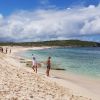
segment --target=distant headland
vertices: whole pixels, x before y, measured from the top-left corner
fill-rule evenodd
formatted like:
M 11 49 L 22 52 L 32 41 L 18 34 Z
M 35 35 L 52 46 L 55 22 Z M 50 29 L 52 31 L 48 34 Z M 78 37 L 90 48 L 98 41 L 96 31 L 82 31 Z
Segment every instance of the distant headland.
M 98 42 L 87 41 L 75 40 L 52 40 L 50 41 L 46 41 L 32 42 L 0 42 L 0 46 L 10 46 L 8 45 L 13 46 L 56 46 L 69 47 L 100 47 L 100 43 Z

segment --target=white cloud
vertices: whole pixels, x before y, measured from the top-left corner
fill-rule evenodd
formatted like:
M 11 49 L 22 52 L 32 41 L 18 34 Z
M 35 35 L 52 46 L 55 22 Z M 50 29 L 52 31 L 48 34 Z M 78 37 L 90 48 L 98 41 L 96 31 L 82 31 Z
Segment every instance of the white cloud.
M 49 0 L 40 0 L 40 3 L 43 5 L 49 4 Z
M 22 11 L 16 12 L 10 15 L 11 16 L 3 17 L 1 13 L 0 16 L 0 39 L 3 38 L 8 40 L 8 38 L 12 40 L 19 41 L 33 41 L 44 40 L 61 39 L 69 39 L 80 36 L 81 38 L 84 34 L 84 36 L 93 35 L 97 34 L 100 35 L 100 13 L 99 8 L 100 10 L 100 6 L 99 4 L 96 8 L 94 5 L 90 5 L 89 7 L 76 8 L 64 9 L 60 10 L 56 9 L 40 10 L 32 11 Z

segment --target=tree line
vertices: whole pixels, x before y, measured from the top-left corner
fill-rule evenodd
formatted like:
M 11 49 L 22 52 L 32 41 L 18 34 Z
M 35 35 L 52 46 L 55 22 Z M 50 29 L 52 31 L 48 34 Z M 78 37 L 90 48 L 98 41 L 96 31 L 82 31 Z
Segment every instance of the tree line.
M 46 41 L 32 42 L 2 42 L 1 41 L 0 46 L 10 46 L 8 45 L 13 46 L 61 46 L 65 47 L 63 46 L 76 47 L 100 47 L 100 43 L 96 42 L 87 41 L 75 40 L 54 40 L 50 41 Z

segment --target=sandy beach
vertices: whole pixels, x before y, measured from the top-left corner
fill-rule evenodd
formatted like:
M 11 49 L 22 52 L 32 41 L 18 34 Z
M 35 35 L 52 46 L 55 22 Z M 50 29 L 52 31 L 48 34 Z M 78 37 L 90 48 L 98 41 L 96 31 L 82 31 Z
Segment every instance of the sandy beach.
M 35 50 L 47 48 L 50 48 L 48 47 L 37 47 L 31 48 L 33 47 L 28 48 L 20 47 L 13 47 L 12 49 L 12 53 L 10 54 L 4 54 L 0 53 L 0 78 L 1 76 L 0 83 L 0 100 L 99 100 L 100 98 L 99 94 L 100 94 L 99 89 L 100 91 L 100 80 L 93 80 L 75 75 L 67 74 L 66 73 L 66 78 L 63 74 L 63 72 L 59 71 L 59 75 L 58 73 L 57 75 L 58 71 L 51 70 L 51 75 L 50 77 L 46 77 L 45 74 L 45 70 L 42 71 L 42 68 L 38 69 L 38 73 L 36 74 L 31 68 L 27 67 L 25 67 L 23 63 L 20 63 L 20 57 L 15 56 L 14 53 L 16 52 L 20 52 L 24 50 L 34 49 Z

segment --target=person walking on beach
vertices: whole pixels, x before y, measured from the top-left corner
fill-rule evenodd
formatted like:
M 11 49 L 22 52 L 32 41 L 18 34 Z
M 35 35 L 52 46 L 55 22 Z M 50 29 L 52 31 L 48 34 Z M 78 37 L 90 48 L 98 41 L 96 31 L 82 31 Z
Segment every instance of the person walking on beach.
M 48 57 L 47 64 L 47 66 L 46 75 L 49 76 L 49 74 L 51 67 L 51 57 Z
M 4 53 L 3 52 L 3 47 L 0 47 L 0 52 Z
M 33 57 L 32 64 L 32 68 L 37 74 L 37 62 L 35 57 Z
M 34 58 L 35 58 L 33 54 L 32 55 L 32 68 L 35 72 L 34 62 Z
M 11 52 L 11 48 L 9 52 L 10 54 Z
M 6 48 L 6 53 L 7 55 L 8 48 Z
M 3 53 L 3 48 L 1 48 L 1 52 Z

